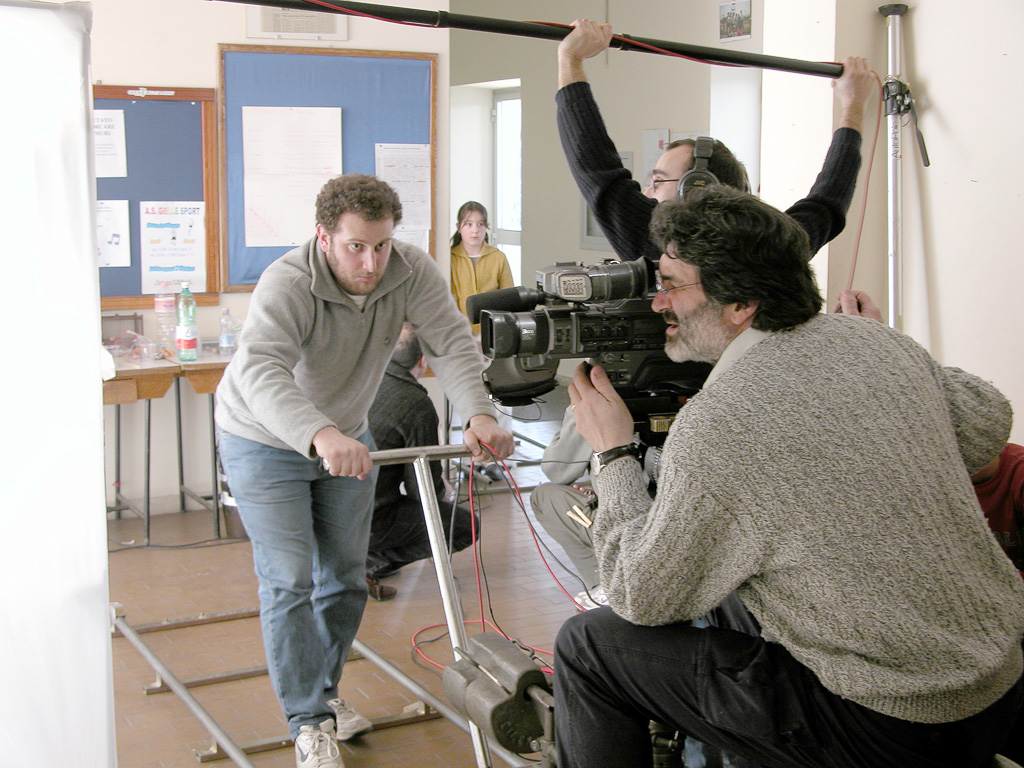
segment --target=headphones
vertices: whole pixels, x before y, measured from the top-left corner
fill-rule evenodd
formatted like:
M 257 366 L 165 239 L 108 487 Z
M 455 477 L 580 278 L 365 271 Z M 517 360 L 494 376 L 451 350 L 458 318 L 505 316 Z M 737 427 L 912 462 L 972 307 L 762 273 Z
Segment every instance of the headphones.
M 680 179 L 677 186 L 677 197 L 683 200 L 692 189 L 708 187 L 710 185 L 719 183 L 717 177 L 708 169 L 709 161 L 713 153 L 714 140 L 710 137 L 699 137 L 695 140 L 692 167 Z

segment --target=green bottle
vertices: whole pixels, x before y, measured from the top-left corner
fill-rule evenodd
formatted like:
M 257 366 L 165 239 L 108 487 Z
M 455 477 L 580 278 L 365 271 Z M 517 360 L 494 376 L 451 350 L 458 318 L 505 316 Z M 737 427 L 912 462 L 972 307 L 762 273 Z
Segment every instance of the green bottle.
M 176 349 L 179 362 L 195 362 L 199 356 L 199 345 L 198 328 L 196 324 L 196 301 L 189 289 L 189 281 L 183 281 L 181 291 L 177 298 L 176 307 L 177 314 L 176 337 Z

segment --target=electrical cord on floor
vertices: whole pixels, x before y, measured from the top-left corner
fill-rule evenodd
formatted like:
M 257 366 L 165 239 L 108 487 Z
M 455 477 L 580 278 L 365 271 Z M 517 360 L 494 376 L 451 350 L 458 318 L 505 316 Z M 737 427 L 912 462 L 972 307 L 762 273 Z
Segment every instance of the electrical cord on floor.
M 145 544 L 133 544 L 129 542 L 116 541 L 108 536 L 108 542 L 119 546 L 113 549 L 108 549 L 108 554 L 112 554 L 127 551 L 143 549 L 169 550 L 182 549 L 201 549 L 230 544 L 244 543 L 250 540 L 246 538 L 216 538 L 175 545 Z

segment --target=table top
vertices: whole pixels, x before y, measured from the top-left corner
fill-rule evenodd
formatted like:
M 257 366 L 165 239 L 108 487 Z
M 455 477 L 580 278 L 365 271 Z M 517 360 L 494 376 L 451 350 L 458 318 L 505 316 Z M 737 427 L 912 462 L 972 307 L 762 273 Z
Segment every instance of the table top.
M 222 356 L 215 352 L 204 350 L 196 361 L 186 362 L 179 362 L 176 357 L 164 358 L 156 360 L 135 360 L 124 358 L 115 358 L 116 379 L 127 378 L 136 378 L 144 376 L 179 375 L 181 371 L 212 369 L 224 369 L 231 360 L 231 356 Z
M 225 368 L 231 360 L 231 356 L 221 356 L 215 351 L 204 350 L 196 361 L 181 363 L 176 357 L 154 360 L 134 360 L 123 358 L 115 358 L 115 377 L 104 382 L 104 404 L 123 404 L 142 399 L 152 399 L 162 397 L 176 378 L 185 377 L 197 394 L 211 394 L 215 391 Z
M 185 371 L 193 370 L 214 369 L 219 369 L 223 370 L 231 360 L 233 356 L 225 356 L 213 351 L 203 350 L 197 361 L 178 363 L 179 367 Z

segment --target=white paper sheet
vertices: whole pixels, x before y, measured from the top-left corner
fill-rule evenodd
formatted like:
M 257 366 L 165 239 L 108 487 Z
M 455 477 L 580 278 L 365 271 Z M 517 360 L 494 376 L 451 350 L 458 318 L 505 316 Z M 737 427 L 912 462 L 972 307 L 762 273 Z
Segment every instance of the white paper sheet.
M 94 150 L 96 178 L 119 177 L 127 177 L 127 169 L 124 110 L 94 110 L 93 115 Z
M 376 175 L 391 185 L 398 194 L 403 206 L 403 216 L 401 224 L 408 229 L 430 230 L 432 224 L 430 147 L 426 144 L 408 144 L 376 143 L 375 148 L 375 161 Z
M 131 264 L 129 200 L 97 200 L 96 205 L 97 257 L 99 267 L 127 267 Z
M 429 253 L 429 230 L 408 228 L 403 225 L 396 228 L 393 235 L 394 239 L 416 246 Z
M 142 293 L 149 294 L 158 292 L 158 283 L 189 280 L 192 293 L 206 292 L 206 253 L 205 202 L 145 201 L 140 203 L 141 264 L 142 272 Z
M 243 107 L 242 113 L 245 217 L 245 243 L 247 247 L 294 246 L 308 240 L 313 234 L 315 226 L 315 198 L 326 181 L 342 173 L 342 112 L 340 108 L 262 107 Z

